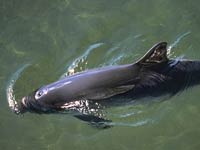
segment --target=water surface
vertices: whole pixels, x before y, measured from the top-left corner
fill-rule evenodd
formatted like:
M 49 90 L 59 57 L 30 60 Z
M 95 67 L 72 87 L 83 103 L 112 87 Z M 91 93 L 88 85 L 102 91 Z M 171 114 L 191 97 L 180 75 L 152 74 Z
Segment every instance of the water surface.
M 114 107 L 104 110 L 107 117 L 113 120 L 115 127 L 105 130 L 99 130 L 88 125 L 88 124 L 76 119 L 69 114 L 63 115 L 54 114 L 48 115 L 42 115 L 27 113 L 23 115 L 16 115 L 10 110 L 8 105 L 6 91 L 11 84 L 12 79 L 16 79 L 13 88 L 16 99 L 18 99 L 43 85 L 54 81 L 67 74 L 72 74 L 84 70 L 109 65 L 113 65 L 131 63 L 138 59 L 155 43 L 161 41 L 166 41 L 169 43 L 170 57 L 184 56 L 193 59 L 200 59 L 200 36 L 199 25 L 200 23 L 199 12 L 200 1 L 178 0 L 174 1 L 170 0 L 108 0 L 34 0 L 0 0 L 0 71 L 0 148 L 6 150 L 16 149 L 23 150 L 27 149 L 40 150 L 46 149 L 51 150 L 73 149 L 82 150 L 103 150 L 101 149 L 125 150 L 129 149 L 133 150 L 147 150 L 151 149 L 158 150 L 175 150 L 179 149 L 186 150 L 196 150 L 200 149 L 199 138 L 200 140 L 200 115 L 199 86 L 186 90 L 171 98 L 160 97 L 155 99 L 150 98 L 129 106 Z

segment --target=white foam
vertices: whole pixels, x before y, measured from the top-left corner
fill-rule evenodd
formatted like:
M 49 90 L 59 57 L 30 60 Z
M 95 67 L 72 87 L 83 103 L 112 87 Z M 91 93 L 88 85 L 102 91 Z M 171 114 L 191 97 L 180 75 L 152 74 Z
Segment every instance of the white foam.
M 17 101 L 16 101 L 13 89 L 14 86 L 21 73 L 23 72 L 23 70 L 29 66 L 31 65 L 29 64 L 25 64 L 21 66 L 11 77 L 7 84 L 6 92 L 8 104 L 12 111 L 18 114 L 19 113 L 21 112 L 19 111 Z

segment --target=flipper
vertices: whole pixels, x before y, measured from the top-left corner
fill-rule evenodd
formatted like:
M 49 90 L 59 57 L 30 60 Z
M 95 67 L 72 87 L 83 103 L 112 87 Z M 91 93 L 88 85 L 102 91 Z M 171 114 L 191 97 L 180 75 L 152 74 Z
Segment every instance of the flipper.
M 112 122 L 113 121 L 109 120 L 93 115 L 87 114 L 78 114 L 73 116 L 83 121 L 87 122 L 91 125 L 97 128 L 102 129 L 106 129 L 112 127 L 112 125 L 108 123 Z
M 137 64 L 146 65 L 158 64 L 166 62 L 170 59 L 167 58 L 167 42 L 161 42 L 155 45 L 137 62 Z
M 94 91 L 95 90 L 91 91 L 91 93 L 87 95 L 86 99 L 91 100 L 99 100 L 106 99 L 115 95 L 119 94 L 124 93 L 134 88 L 136 86 L 134 85 L 122 85 L 124 86 L 120 86 L 111 88 L 106 88 L 99 90 L 98 88 L 98 92 Z

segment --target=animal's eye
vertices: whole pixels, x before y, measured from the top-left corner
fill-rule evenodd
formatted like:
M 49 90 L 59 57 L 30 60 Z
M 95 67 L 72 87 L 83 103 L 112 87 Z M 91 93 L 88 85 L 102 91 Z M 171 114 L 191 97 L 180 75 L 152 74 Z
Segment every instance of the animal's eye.
M 44 95 L 47 94 L 48 90 L 46 89 L 40 89 L 42 90 L 38 90 L 35 95 L 35 99 L 39 99 L 40 98 Z
M 38 94 L 39 97 L 43 95 L 43 91 L 39 91 Z

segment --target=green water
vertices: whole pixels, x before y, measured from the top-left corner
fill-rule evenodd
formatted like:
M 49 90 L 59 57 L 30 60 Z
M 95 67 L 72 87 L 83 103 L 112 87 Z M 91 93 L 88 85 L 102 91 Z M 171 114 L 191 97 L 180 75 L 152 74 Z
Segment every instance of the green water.
M 76 119 L 70 115 L 60 115 L 56 114 L 46 115 L 42 115 L 27 113 L 23 115 L 16 115 L 9 110 L 6 94 L 6 89 L 9 85 L 12 78 L 15 77 L 17 71 L 25 65 L 30 64 L 27 68 L 24 69 L 14 85 L 14 93 L 17 99 L 31 92 L 42 85 L 49 83 L 58 79 L 69 70 L 73 69 L 77 72 L 82 70 L 109 65 L 124 64 L 133 62 L 143 55 L 152 45 L 159 41 L 167 41 L 172 48 L 170 55 L 171 58 L 182 55 L 192 59 L 200 59 L 200 32 L 199 28 L 200 22 L 200 16 L 199 1 L 177 0 L 81 0 L 0 0 L 0 95 L 0 149 L 5 150 L 10 150 L 14 149 L 21 150 L 62 150 L 66 149 L 81 150 L 101 150 L 105 149 L 118 150 L 200 150 L 200 115 L 199 86 L 194 87 L 182 92 L 175 96 L 164 101 L 159 98 L 154 99 L 148 102 L 143 102 L 130 106 L 113 107 L 105 110 L 107 117 L 117 124 L 115 127 L 105 130 L 98 130 L 81 121 Z

